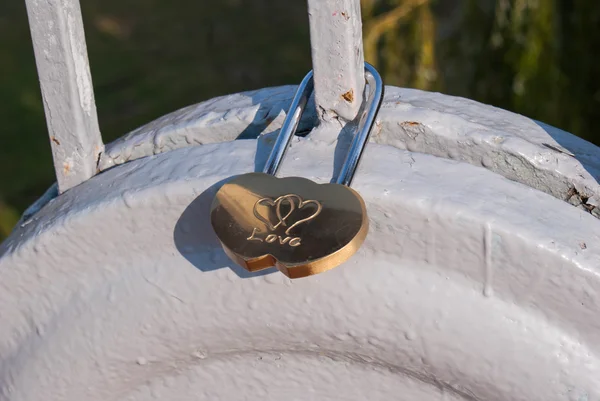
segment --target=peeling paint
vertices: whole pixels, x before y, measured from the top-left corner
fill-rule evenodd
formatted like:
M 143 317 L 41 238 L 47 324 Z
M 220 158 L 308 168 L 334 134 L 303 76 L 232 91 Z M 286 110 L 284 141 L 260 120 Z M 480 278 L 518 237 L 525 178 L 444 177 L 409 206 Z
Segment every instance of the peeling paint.
M 461 161 L 486 168 L 496 173 L 562 199 L 570 188 L 577 188 L 591 196 L 600 197 L 600 186 L 594 176 L 600 176 L 600 148 L 568 133 L 519 115 L 466 99 L 411 89 L 386 87 L 386 96 L 376 123 L 377 131 L 371 137 L 371 141 L 413 151 Z M 109 144 L 99 163 L 100 171 L 127 161 L 200 143 L 205 144 L 234 140 L 241 135 L 248 138 L 275 131 L 280 127 L 295 91 L 294 86 L 284 86 L 220 97 L 166 115 L 126 135 L 121 139 Z M 577 158 L 558 152 L 552 161 L 538 158 L 541 152 L 550 152 L 546 144 L 559 141 L 566 147 L 572 149 Z M 315 106 L 309 106 L 300 123 L 299 131 L 305 131 L 316 125 Z M 277 116 L 266 129 L 254 123 L 258 116 Z M 589 213 L 600 216 L 600 209 L 596 208 Z
M 27 0 L 26 2 L 42 95 L 43 102 L 52 150 L 59 191 L 63 192 L 81 183 L 94 175 L 97 171 L 97 149 L 103 147 L 98 124 L 81 15 L 78 0 L 47 0 L 43 1 Z
M 74 63 L 74 71 L 77 84 L 76 86 L 79 94 L 80 104 L 83 111 L 89 116 L 96 110 L 92 110 L 93 101 L 93 93 L 90 74 L 88 57 L 85 48 L 85 43 L 82 47 L 82 33 L 76 31 L 78 22 L 75 22 L 72 13 L 67 13 L 67 27 L 69 35 L 69 42 Z

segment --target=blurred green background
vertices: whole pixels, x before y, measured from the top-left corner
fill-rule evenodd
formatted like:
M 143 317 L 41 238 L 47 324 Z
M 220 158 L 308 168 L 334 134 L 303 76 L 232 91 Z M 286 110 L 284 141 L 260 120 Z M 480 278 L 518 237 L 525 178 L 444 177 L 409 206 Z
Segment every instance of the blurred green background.
M 600 107 L 600 0 L 362 0 L 365 58 L 378 67 L 388 85 L 411 87 L 467 97 L 526 115 L 564 129 L 600 145 L 600 135 L 595 125 Z M 81 0 L 97 105 L 104 141 L 108 142 L 153 119 L 184 106 L 220 95 L 270 86 L 298 83 L 311 66 L 306 0 Z M 55 180 L 30 37 L 24 0 L 0 0 L 0 241 L 9 233 L 22 211 L 40 196 Z

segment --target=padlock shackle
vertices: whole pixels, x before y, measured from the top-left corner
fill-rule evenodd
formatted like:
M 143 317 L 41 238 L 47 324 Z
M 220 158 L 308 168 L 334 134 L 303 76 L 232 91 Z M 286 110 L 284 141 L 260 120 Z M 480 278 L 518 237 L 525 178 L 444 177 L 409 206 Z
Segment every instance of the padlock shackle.
M 341 170 L 336 180 L 336 183 L 348 186 L 350 186 L 361 157 L 372 130 L 377 115 L 383 99 L 384 89 L 382 78 L 375 68 L 370 64 L 365 62 L 365 75 L 369 88 L 369 94 L 366 100 L 367 104 L 362 112 L 357 132 L 354 137 L 351 146 Z
M 369 92 L 365 106 L 362 110 L 357 131 L 354 137 L 349 151 L 339 175 L 335 181 L 336 183 L 348 186 L 350 185 L 369 137 L 383 98 L 384 86 L 380 75 L 372 65 L 365 63 L 365 78 L 368 84 Z M 313 71 L 311 70 L 303 79 L 297 90 L 279 134 L 263 170 L 265 174 L 275 175 L 288 148 L 291 140 L 296 130 L 309 98 L 313 90 Z
M 275 175 L 288 148 L 291 140 L 297 128 L 309 98 L 312 94 L 314 85 L 313 80 L 313 71 L 311 70 L 303 79 L 298 87 L 292 102 L 278 136 L 263 170 L 263 173 Z

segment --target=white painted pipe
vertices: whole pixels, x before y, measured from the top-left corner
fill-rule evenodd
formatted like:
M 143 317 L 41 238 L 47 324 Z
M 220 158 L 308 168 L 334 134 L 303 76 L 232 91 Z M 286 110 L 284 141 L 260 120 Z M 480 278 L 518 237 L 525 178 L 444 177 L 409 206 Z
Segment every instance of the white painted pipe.
M 363 101 L 363 95 L 365 84 L 360 0 L 308 0 L 312 61 L 314 73 L 315 97 L 319 118 L 322 122 L 329 123 L 334 122 L 338 127 L 342 124 L 355 118 Z
M 578 400 L 600 399 L 600 324 L 597 318 L 600 287 L 600 224 L 594 216 L 550 195 L 501 176 L 510 169 L 473 166 L 475 156 L 491 149 L 509 161 L 519 142 L 522 152 L 520 171 L 533 171 L 538 178 L 549 171 L 542 162 L 526 168 L 529 152 L 542 152 L 536 141 L 552 141 L 550 133 L 528 119 L 473 102 L 416 91 L 390 90 L 381 117 L 380 143 L 368 146 L 353 184 L 367 202 L 371 229 L 364 245 L 348 263 L 325 273 L 292 282 L 276 271 L 252 276 L 233 265 L 223 252 L 209 225 L 208 217 L 213 194 L 228 176 L 261 169 L 274 135 L 243 141 L 224 140 L 243 126 L 243 122 L 285 100 L 284 89 L 275 90 L 237 95 L 185 110 L 147 126 L 112 147 L 133 158 L 133 149 L 177 143 L 179 137 L 203 143 L 144 157 L 110 169 L 49 202 L 0 246 L 0 399 L 13 401 L 62 400 L 310 400 Z M 335 162 L 335 148 L 309 137 L 295 139 L 278 175 L 298 174 L 322 183 L 330 180 Z M 456 153 L 451 159 L 419 153 L 443 142 L 453 144 L 455 131 L 474 143 L 447 147 Z M 567 161 L 556 151 L 556 176 L 568 181 Z M 582 142 L 565 134 L 560 140 L 576 155 Z M 589 155 L 599 152 L 591 143 L 586 149 Z M 520 143 L 518 132 L 531 140 Z M 251 103 L 268 92 L 259 105 Z
M 466 99 L 442 94 L 387 86 L 383 103 L 370 141 L 411 151 L 429 154 L 485 168 L 503 176 L 554 196 L 559 199 L 568 200 L 583 209 L 582 198 L 597 203 L 600 199 L 600 186 L 597 180 L 600 175 L 600 148 L 569 133 L 517 114 Z M 283 86 L 225 96 L 184 108 L 162 117 L 108 145 L 100 160 L 99 167 L 101 171 L 139 158 L 190 146 L 258 137 L 262 132 L 269 140 L 280 128 L 295 92 L 295 86 Z M 308 131 L 318 122 L 314 105 L 308 105 L 299 126 L 300 131 Z M 336 159 L 336 166 L 341 164 L 346 153 L 342 150 Z M 261 146 L 271 148 L 274 140 L 263 141 Z M 335 139 L 339 133 L 330 130 L 325 133 Z

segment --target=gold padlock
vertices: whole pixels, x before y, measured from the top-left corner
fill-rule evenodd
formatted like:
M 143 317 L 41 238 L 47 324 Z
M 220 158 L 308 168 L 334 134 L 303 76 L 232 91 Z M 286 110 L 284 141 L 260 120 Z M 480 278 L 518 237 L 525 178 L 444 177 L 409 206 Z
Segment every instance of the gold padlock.
M 365 62 L 365 75 L 369 89 L 368 102 L 361 117 L 357 133 L 335 184 L 319 184 L 301 177 L 276 178 L 275 174 L 283 158 L 296 129 L 313 88 L 313 73 L 309 72 L 299 86 L 274 147 L 262 173 L 249 173 L 235 177 L 222 186 L 216 194 L 211 210 L 211 224 L 227 255 L 234 261 L 252 273 L 275 266 L 290 278 L 304 277 L 326 271 L 339 265 L 351 257 L 361 246 L 368 232 L 368 218 L 364 201 L 356 191 L 349 187 L 372 128 L 383 97 L 383 84 L 380 76 L 374 67 Z

